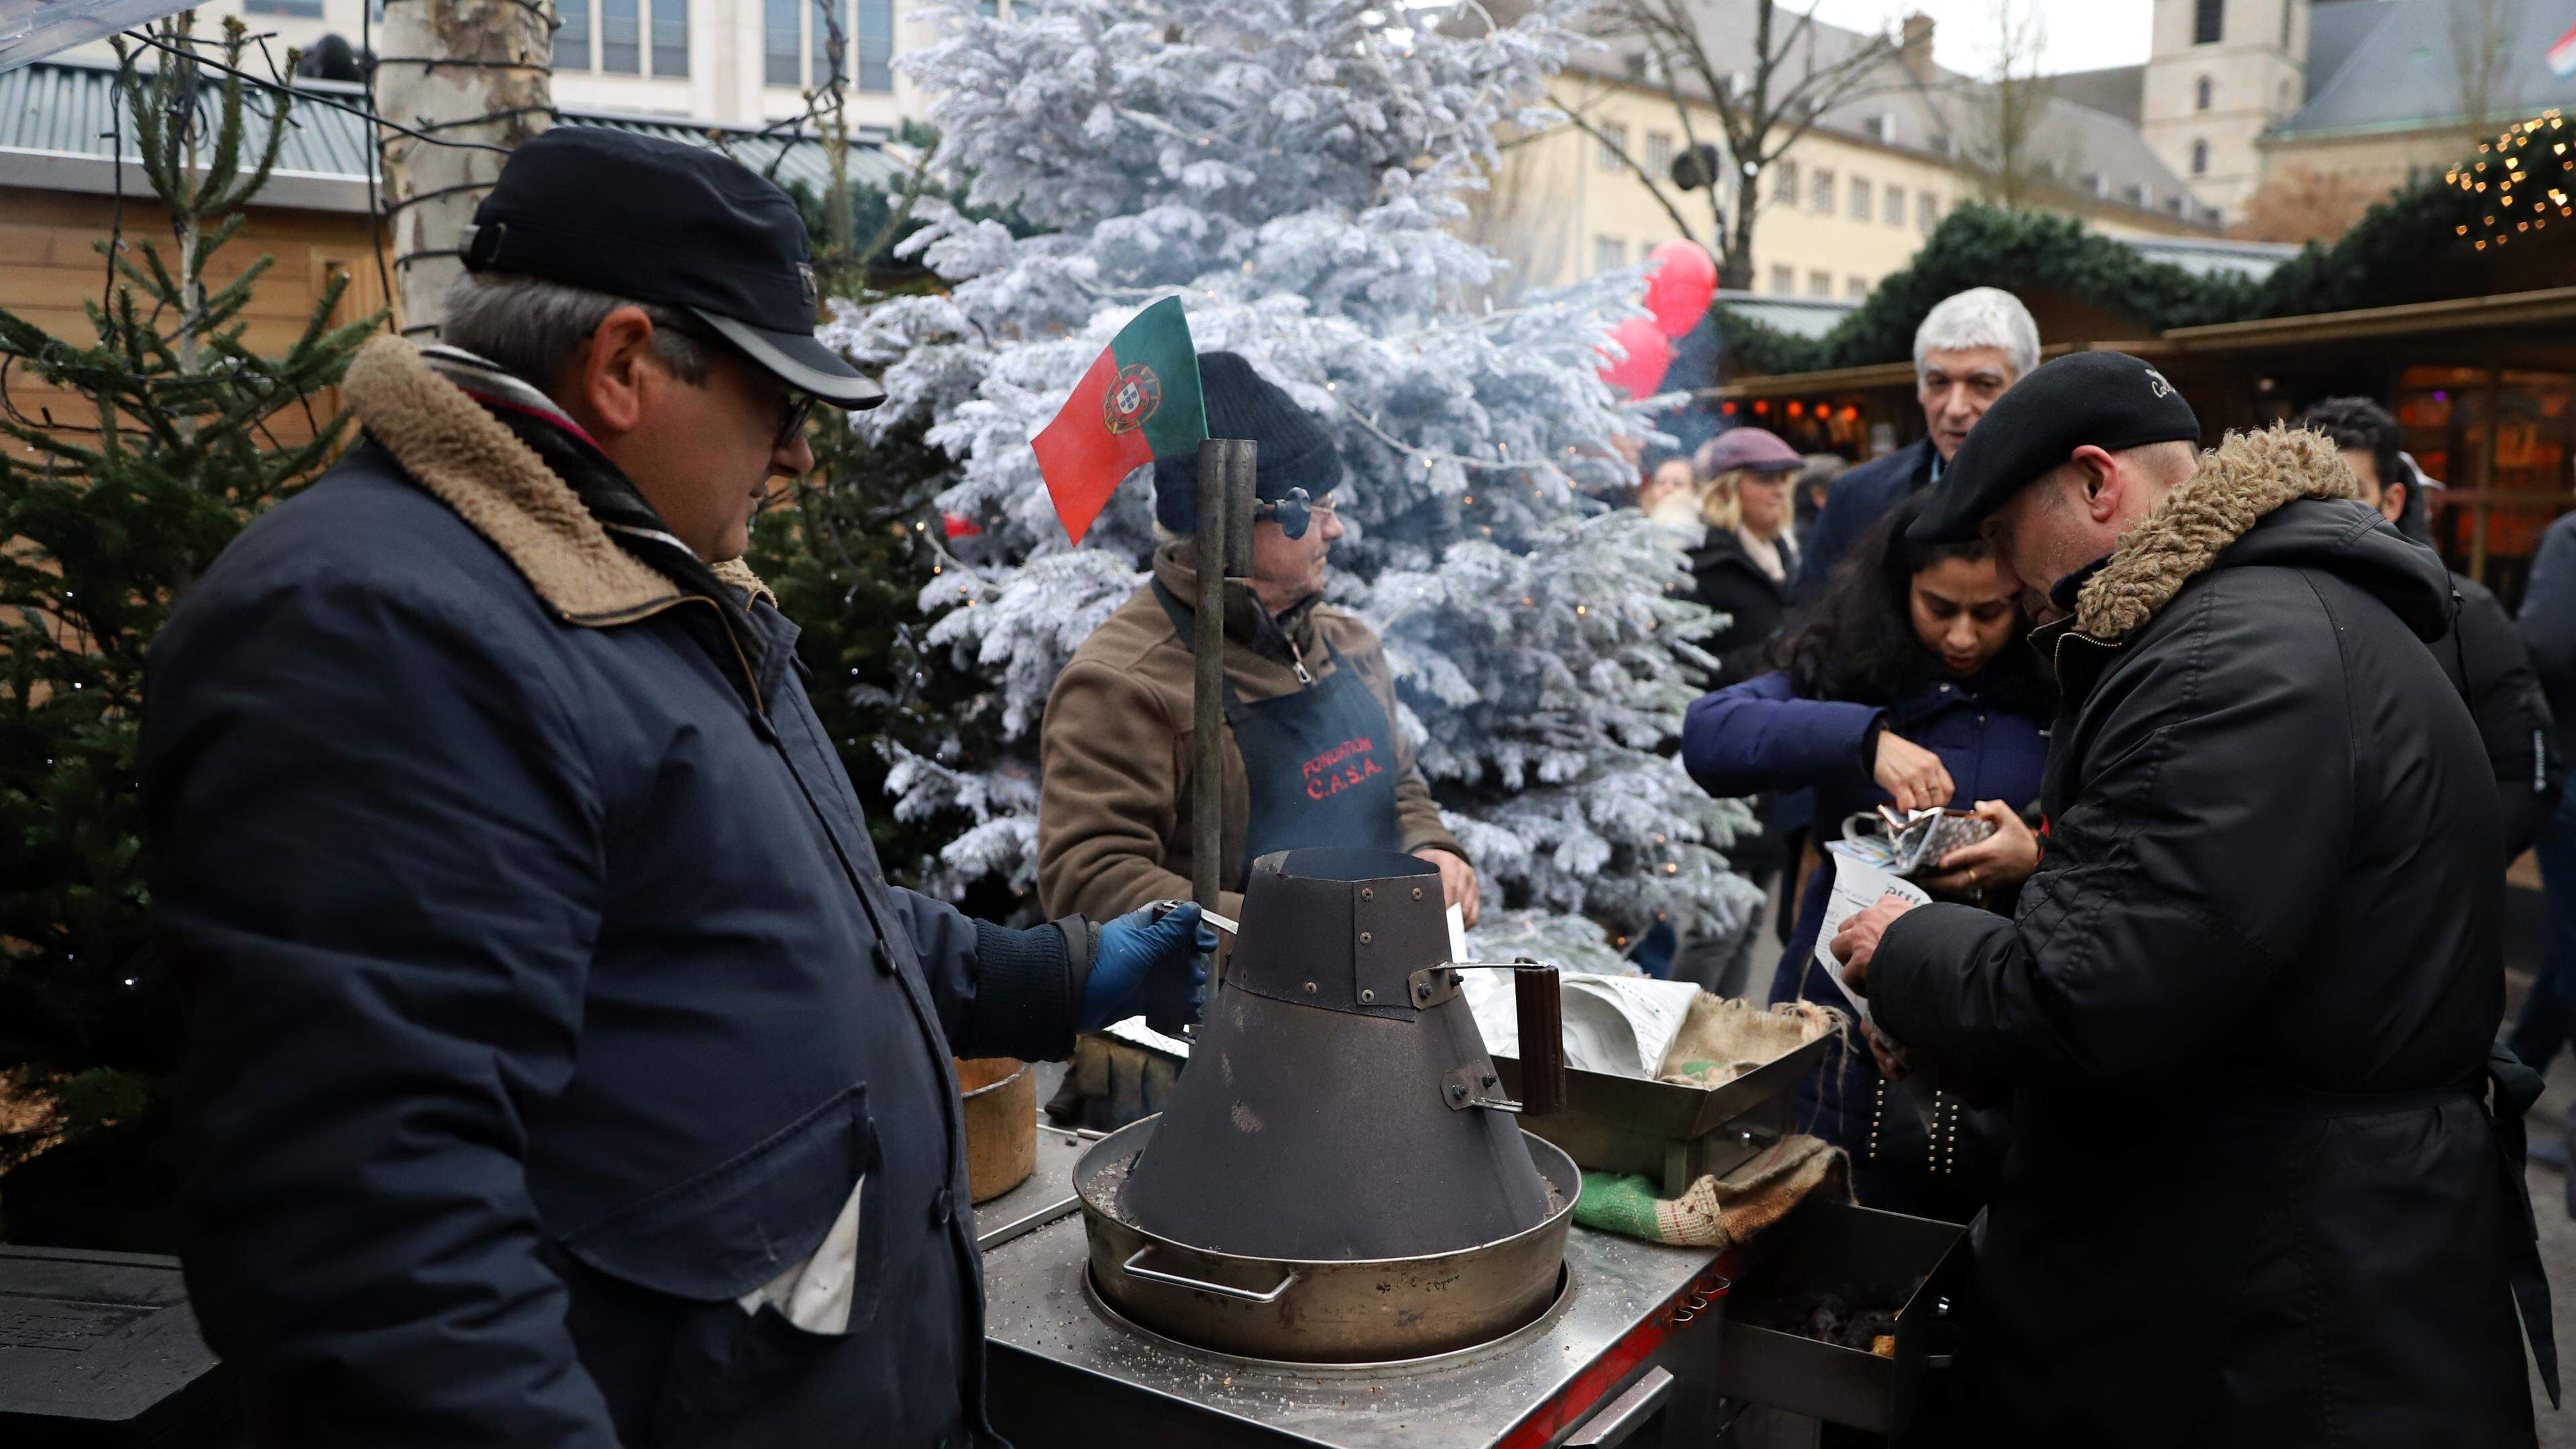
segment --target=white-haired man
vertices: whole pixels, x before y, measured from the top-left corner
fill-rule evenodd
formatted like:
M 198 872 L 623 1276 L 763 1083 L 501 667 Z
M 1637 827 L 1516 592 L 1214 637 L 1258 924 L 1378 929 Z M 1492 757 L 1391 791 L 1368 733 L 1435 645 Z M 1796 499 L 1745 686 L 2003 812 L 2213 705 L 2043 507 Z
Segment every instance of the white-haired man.
M 1919 325 L 1914 342 L 1919 401 L 1925 416 L 1928 436 L 1891 454 L 1851 470 L 1836 480 L 1814 529 L 1790 594 L 1793 604 L 1816 594 L 1842 554 L 1895 504 L 1935 481 L 1989 407 L 2015 382 L 2037 365 L 2040 345 L 2036 323 L 2016 297 L 2000 289 L 1982 286 L 1954 294 L 1934 306 Z

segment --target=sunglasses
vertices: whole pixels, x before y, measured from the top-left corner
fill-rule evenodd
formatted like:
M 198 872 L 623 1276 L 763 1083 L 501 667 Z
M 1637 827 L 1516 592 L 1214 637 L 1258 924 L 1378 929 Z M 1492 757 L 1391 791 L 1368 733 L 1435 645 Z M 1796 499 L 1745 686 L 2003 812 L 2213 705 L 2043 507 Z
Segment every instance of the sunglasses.
M 815 395 L 790 390 L 784 395 L 779 426 L 773 437 L 773 451 L 782 451 L 792 446 L 805 428 L 819 400 Z M 709 330 L 683 325 L 664 319 L 656 325 L 686 338 L 703 348 L 728 354 L 760 376 L 770 376 L 768 369 L 722 337 Z
M 814 395 L 790 391 L 784 401 L 781 425 L 773 441 L 773 451 L 782 451 L 792 447 L 805 428 L 818 401 Z
M 1257 504 L 1254 513 L 1255 522 L 1276 521 L 1287 539 L 1296 540 L 1304 536 L 1315 516 L 1333 516 L 1338 507 L 1328 496 L 1322 499 L 1311 499 L 1304 488 L 1292 488 L 1282 500 Z

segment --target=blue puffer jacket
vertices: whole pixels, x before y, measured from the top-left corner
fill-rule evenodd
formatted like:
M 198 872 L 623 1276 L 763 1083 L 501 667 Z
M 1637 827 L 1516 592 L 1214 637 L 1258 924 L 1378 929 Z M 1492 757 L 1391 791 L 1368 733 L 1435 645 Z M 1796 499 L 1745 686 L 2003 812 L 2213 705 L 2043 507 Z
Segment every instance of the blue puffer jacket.
M 164 948 L 195 985 L 190 1127 L 197 1160 L 183 1188 L 186 1279 L 207 1340 L 240 1371 L 265 1441 L 379 1446 L 942 1445 L 984 1440 L 980 1280 L 950 1056 L 1062 1054 L 1089 950 L 1081 922 L 1006 931 L 884 882 L 854 793 L 806 697 L 790 624 L 755 591 L 730 610 L 622 549 L 548 459 L 398 341 L 381 339 L 352 368 L 346 388 L 373 442 L 243 533 L 197 584 L 155 644 L 141 768 Z M 862 1181 L 847 1332 L 813 1333 L 735 1302 L 815 1251 Z
M 1890 801 L 1861 762 L 1873 722 L 1885 717 L 1890 732 L 1938 754 L 1956 786 L 1955 808 L 1997 798 L 2021 811 L 2040 795 L 2047 744 L 2044 725 L 2030 715 L 1988 705 L 1998 686 L 1990 671 L 1965 680 L 1922 687 L 1887 706 L 1799 698 L 1787 673 L 1770 673 L 1707 695 L 1693 704 L 1684 723 L 1682 757 L 1693 778 L 1714 796 L 1743 796 L 1766 790 L 1815 789 L 1817 840 L 1839 840 L 1844 818 Z M 1854 1152 L 1857 1185 L 1864 1200 L 1923 1212 L 1933 1209 L 1909 1188 L 1863 1161 L 1878 1077 L 1865 1051 L 1846 1055 L 1837 1072 L 1812 1075 L 1800 1090 L 1800 1119 L 1813 1132 Z M 1774 1002 L 1803 998 L 1835 1005 L 1843 1000 L 1832 985 L 1817 978 L 1813 947 L 1833 876 L 1829 854 L 1810 879 L 1770 993 Z

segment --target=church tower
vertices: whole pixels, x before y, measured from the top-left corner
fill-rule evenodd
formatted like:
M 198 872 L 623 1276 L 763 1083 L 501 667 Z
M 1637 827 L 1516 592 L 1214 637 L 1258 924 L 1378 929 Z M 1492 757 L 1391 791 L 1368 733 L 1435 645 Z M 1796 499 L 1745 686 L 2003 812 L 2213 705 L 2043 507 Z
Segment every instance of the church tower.
M 2201 200 L 2234 221 L 2263 177 L 2256 138 L 2268 127 L 2295 112 L 2303 102 L 2311 0 L 2154 0 L 2152 52 L 2144 72 L 2140 124 L 2145 139 Z

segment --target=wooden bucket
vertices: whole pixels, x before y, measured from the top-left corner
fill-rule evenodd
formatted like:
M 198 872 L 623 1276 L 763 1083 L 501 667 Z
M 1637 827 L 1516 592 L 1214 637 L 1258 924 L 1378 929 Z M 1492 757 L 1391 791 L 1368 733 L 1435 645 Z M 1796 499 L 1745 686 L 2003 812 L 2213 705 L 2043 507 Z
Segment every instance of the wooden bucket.
M 1020 1185 L 1035 1170 L 1037 1114 L 1034 1074 L 1026 1062 L 1007 1058 L 981 1059 L 954 1059 L 962 1098 L 971 1196 L 975 1203 L 986 1202 Z

